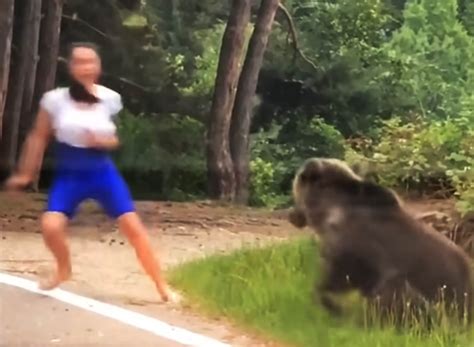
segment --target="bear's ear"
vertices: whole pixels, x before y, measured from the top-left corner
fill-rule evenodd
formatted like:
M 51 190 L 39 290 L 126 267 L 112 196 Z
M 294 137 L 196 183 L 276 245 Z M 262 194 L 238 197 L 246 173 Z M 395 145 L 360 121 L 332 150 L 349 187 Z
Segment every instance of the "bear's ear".
M 367 168 L 365 167 L 364 169 L 364 165 L 360 163 L 354 163 L 349 166 L 352 171 L 363 180 L 364 180 L 368 172 Z
M 393 191 L 378 184 L 367 181 L 362 182 L 358 182 L 359 187 L 358 196 L 364 204 L 368 205 L 372 205 L 376 207 L 397 207 L 401 205 L 401 201 L 397 194 Z
M 360 177 L 360 179 L 364 181 L 368 180 L 375 174 L 373 165 L 369 163 L 365 162 L 358 162 L 350 165 L 350 167 L 355 174 Z

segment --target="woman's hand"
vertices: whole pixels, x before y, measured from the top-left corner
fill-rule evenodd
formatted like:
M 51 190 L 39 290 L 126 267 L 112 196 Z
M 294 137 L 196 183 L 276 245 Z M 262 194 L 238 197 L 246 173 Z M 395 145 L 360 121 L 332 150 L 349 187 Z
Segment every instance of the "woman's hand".
M 90 131 L 86 131 L 86 142 L 88 147 L 99 149 L 108 150 L 112 150 L 118 147 L 119 143 L 118 137 L 115 135 L 111 135 L 107 136 L 94 134 L 94 133 Z
M 35 122 L 33 128 L 28 135 L 23 145 L 16 172 L 5 182 L 5 188 L 10 191 L 17 191 L 25 188 L 32 183 L 41 167 L 44 153 L 52 133 L 52 128 L 49 115 L 44 109 L 40 108 Z

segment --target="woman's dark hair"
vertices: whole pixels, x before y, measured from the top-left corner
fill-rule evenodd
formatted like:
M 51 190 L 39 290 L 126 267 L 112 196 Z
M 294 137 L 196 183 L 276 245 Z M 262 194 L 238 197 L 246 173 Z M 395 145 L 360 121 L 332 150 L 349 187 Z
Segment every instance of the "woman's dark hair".
M 101 100 L 92 94 L 80 83 L 71 76 L 71 84 L 69 88 L 69 93 L 72 99 L 78 102 L 83 102 L 91 104 L 97 103 Z M 68 63 L 71 60 L 73 53 L 76 48 L 88 48 L 94 50 L 99 55 L 99 50 L 98 46 L 93 43 L 85 42 L 77 42 L 73 43 L 69 46 L 68 53 Z

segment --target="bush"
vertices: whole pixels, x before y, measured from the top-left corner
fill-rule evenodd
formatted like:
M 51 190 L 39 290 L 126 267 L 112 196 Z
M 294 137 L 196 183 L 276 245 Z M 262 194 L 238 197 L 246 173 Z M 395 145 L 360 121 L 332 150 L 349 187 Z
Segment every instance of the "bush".
M 415 188 L 420 192 L 440 192 L 446 195 L 453 194 L 459 199 L 458 207 L 463 212 L 474 208 L 474 131 L 469 127 L 472 122 L 465 114 L 455 119 L 429 121 L 420 117 L 414 117 L 411 123 L 402 124 L 400 118 L 394 118 L 383 123 L 378 140 L 373 143 L 366 141 L 363 146 L 352 145 L 350 149 L 346 151 L 346 160 L 350 163 L 360 163 L 371 166 L 376 172 L 380 183 L 391 187 L 409 190 Z
M 261 131 L 252 137 L 251 186 L 251 193 L 250 200 L 253 205 L 262 205 L 270 207 L 276 207 L 286 205 L 290 202 L 289 192 L 291 188 L 291 182 L 296 169 L 300 166 L 303 161 L 310 157 L 333 157 L 342 158 L 345 152 L 344 139 L 340 132 L 334 127 L 328 124 L 316 117 L 307 122 L 300 120 L 282 125 L 272 125 L 268 131 Z
M 255 206 L 264 206 L 273 208 L 278 206 L 287 204 L 289 201 L 280 185 L 283 179 L 289 170 L 286 164 L 279 159 L 288 157 L 288 152 L 284 146 L 278 143 L 277 139 L 282 127 L 274 125 L 267 131 L 262 131 L 252 136 L 251 141 L 250 181 L 250 191 L 249 204 Z
M 251 176 L 252 178 L 250 188 L 251 194 L 249 204 L 256 206 L 264 206 L 272 208 L 282 206 L 289 202 L 286 196 L 275 191 L 276 181 L 276 170 L 273 164 L 265 161 L 261 158 L 257 158 L 251 161 L 250 166 Z
M 163 198 L 182 201 L 203 196 L 205 192 L 206 176 L 206 166 L 204 156 L 204 125 L 190 117 L 171 115 L 160 115 L 159 119 L 149 118 L 142 116 L 134 116 L 127 112 L 123 112 L 119 117 L 118 128 L 123 145 L 115 155 L 117 165 L 128 177 L 133 187 L 141 193 L 153 193 Z

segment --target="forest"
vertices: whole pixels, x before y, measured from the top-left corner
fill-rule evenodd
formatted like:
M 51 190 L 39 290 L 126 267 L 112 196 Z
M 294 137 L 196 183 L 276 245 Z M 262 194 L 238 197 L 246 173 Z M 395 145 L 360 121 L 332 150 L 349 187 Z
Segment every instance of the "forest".
M 0 82 L 1 168 L 3 176 L 14 169 L 23 140 L 34 119 L 40 97 L 46 90 L 68 83 L 65 56 L 68 43 L 88 40 L 100 45 L 104 71 L 102 83 L 121 93 L 126 108 L 118 118 L 122 146 L 114 155 L 116 161 L 138 196 L 179 201 L 210 198 L 255 206 L 279 207 L 288 205 L 291 179 L 297 166 L 308 157 L 336 157 L 361 166 L 381 183 L 408 194 L 457 198 L 459 211 L 466 212 L 474 206 L 474 91 L 474 0 L 239 0 L 229 1 L 207 0 L 109 0 L 95 1 L 73 0 L 3 0 L 0 6 Z M 51 169 L 50 155 L 46 155 L 38 188 L 47 186 Z
M 174 321 L 218 338 L 256 338 L 238 345 L 261 346 L 255 340 L 275 341 L 301 347 L 328 346 L 472 347 L 474 331 L 447 321 L 440 309 L 427 333 L 421 321 L 404 331 L 370 324 L 372 312 L 363 309 L 362 301 L 350 295 L 346 302 L 356 308 L 343 320 L 328 315 L 314 299 L 314 280 L 321 277 L 319 244 L 310 235 L 291 227 L 285 214 L 292 202 L 291 191 L 295 170 L 309 157 L 342 159 L 374 181 L 399 193 L 416 219 L 448 217 L 435 227 L 474 257 L 474 0 L 20 0 L 0 0 L 0 183 L 16 169 L 24 139 L 34 123 L 41 96 L 50 89 L 70 84 L 67 57 L 70 43 L 87 41 L 99 45 L 103 71 L 100 83 L 120 93 L 124 106 L 117 119 L 121 146 L 111 154 L 132 191 L 155 249 L 164 249 L 164 267 L 172 285 L 189 300 L 178 309 L 156 305 L 156 294 L 135 267 L 136 262 L 124 236 L 106 218 L 87 205 L 70 228 L 81 231 L 71 238 L 72 249 L 80 250 L 74 260 L 79 266 L 74 278 L 77 291 L 132 307 L 142 306 L 152 315 Z M 31 188 L 32 194 L 12 195 L 0 192 L 0 270 L 28 277 L 48 262 L 40 247 L 40 217 L 53 174 L 52 145 L 42 158 L 42 169 Z M 45 331 L 58 328 L 42 315 L 35 315 L 28 305 L 26 323 L 13 338 L 35 339 Z M 86 330 L 82 321 L 62 342 L 102 329 L 99 325 Z M 75 314 L 62 315 L 54 309 L 62 324 Z M 228 321 L 236 325 L 236 330 L 226 330 Z M 27 333 L 34 328 L 42 329 L 41 334 Z M 425 262 L 438 270 L 433 260 Z M 76 340 L 69 345 L 84 345 Z

